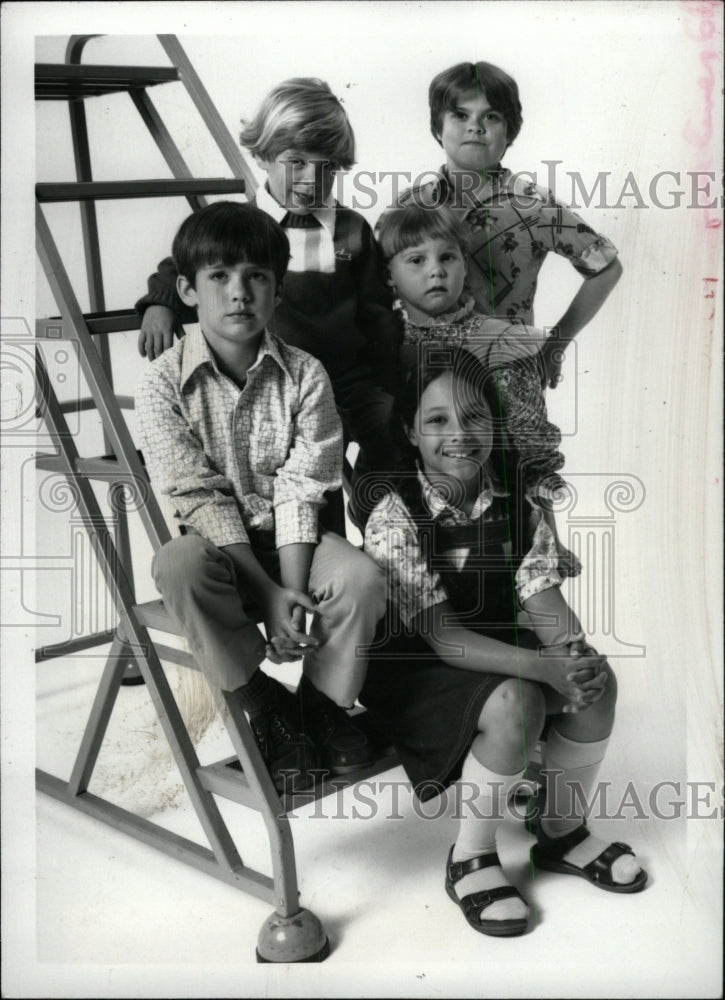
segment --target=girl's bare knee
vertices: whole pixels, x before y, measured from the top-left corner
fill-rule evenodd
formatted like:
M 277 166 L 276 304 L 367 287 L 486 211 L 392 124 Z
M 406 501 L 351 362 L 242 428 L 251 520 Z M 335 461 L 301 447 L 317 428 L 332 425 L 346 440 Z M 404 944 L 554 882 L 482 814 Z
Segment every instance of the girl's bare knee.
M 499 684 L 486 703 L 479 719 L 479 730 L 486 732 L 493 727 L 520 734 L 523 729 L 530 739 L 536 738 L 543 727 L 545 716 L 545 699 L 540 686 L 534 683 L 510 678 Z

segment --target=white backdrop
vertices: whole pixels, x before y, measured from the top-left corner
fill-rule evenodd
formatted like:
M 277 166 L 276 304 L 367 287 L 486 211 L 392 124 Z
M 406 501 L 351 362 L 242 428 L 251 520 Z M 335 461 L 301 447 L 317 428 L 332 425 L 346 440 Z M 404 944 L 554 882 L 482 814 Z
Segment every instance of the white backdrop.
M 708 3 L 604 2 L 357 3 L 13 4 L 3 9 L 3 324 L 6 318 L 53 314 L 52 298 L 33 257 L 32 181 L 72 179 L 72 155 L 66 113 L 56 104 L 37 105 L 33 139 L 32 61 L 62 62 L 68 34 L 105 33 L 87 45 L 85 61 L 144 65 L 167 64 L 153 32 L 177 33 L 233 136 L 272 84 L 296 75 L 323 77 L 344 102 L 357 136 L 359 171 L 407 171 L 414 176 L 439 166 L 444 156 L 428 131 L 427 86 L 434 74 L 458 61 L 483 59 L 497 63 L 518 79 L 525 126 L 504 162 L 547 183 L 547 161 L 558 161 L 555 190 L 561 201 L 583 203 L 570 177 L 578 173 L 587 192 L 606 171 L 607 203 L 596 198 L 581 214 L 619 247 L 625 275 L 600 314 L 581 335 L 565 370 L 565 382 L 550 397 L 550 415 L 564 427 L 565 473 L 580 489 L 590 515 L 601 516 L 604 482 L 641 483 L 643 503 L 617 515 L 613 601 L 617 650 L 643 646 L 645 655 L 615 657 L 622 698 L 619 762 L 634 781 L 721 780 L 721 400 L 720 338 L 722 291 L 720 189 L 703 175 L 694 197 L 692 171 L 720 172 L 722 8 Z M 108 308 L 123 308 L 137 298 L 187 210 L 184 201 L 101 204 L 99 216 Z M 32 685 L 14 681 L 34 642 L 30 628 L 21 627 L 7 542 L 25 501 L 15 478 L 4 477 L 6 617 L 13 646 L 13 681 L 6 655 L 3 664 L 4 744 L 23 748 L 4 784 L 30 816 L 33 800 L 26 783 L 33 756 L 26 737 L 32 710 Z M 169 175 L 125 94 L 87 102 L 95 178 L 108 180 Z M 151 92 L 196 175 L 227 176 L 224 161 L 202 134 L 196 113 L 179 84 Z M 552 259 L 543 268 L 535 311 L 539 326 L 555 323 L 578 285 L 578 278 L 564 261 Z M 48 216 L 77 287 L 84 288 L 79 220 L 72 206 L 50 206 Z M 113 345 L 124 356 L 120 389 L 131 392 L 146 363 L 136 355 L 134 334 Z M 679 826 L 694 867 L 714 824 Z M 358 194 L 361 211 L 373 223 L 390 191 L 390 182 L 379 185 L 380 203 Z M 24 443 L 5 434 L 4 462 L 25 460 Z M 32 871 L 32 859 L 15 837 L 14 872 Z M 28 877 L 17 881 L 16 907 L 29 906 Z M 718 920 L 718 891 L 703 898 Z M 349 205 L 355 191 L 347 177 L 343 188 Z M 55 599 L 36 583 L 43 601 Z

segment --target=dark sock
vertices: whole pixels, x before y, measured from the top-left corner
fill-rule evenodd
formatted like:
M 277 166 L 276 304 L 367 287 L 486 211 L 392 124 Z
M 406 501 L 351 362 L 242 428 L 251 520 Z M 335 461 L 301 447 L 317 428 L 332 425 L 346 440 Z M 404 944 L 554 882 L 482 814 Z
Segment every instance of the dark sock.
M 238 695 L 244 710 L 251 715 L 255 715 L 276 703 L 278 691 L 276 682 L 258 667 L 247 683 L 236 689 L 234 693 Z

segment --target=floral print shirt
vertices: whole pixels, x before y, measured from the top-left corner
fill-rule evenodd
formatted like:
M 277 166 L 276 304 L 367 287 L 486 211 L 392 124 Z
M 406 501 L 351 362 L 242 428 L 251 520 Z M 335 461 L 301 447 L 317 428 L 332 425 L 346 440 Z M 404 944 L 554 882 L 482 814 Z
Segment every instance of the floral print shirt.
M 389 598 L 404 625 L 408 626 L 423 611 L 449 599 L 439 573 L 430 569 L 422 551 L 417 528 L 406 505 L 398 493 L 390 491 L 375 507 L 366 525 L 364 549 L 385 572 L 388 580 Z M 532 516 L 537 519 L 531 548 L 522 560 L 514 578 L 519 603 L 548 588 L 561 585 L 562 578 L 557 569 L 558 557 L 554 538 L 539 509 L 532 506 Z M 489 482 L 484 487 L 474 506 L 470 517 L 457 507 L 451 506 L 419 468 L 418 473 L 424 502 L 433 520 L 445 526 L 467 525 L 485 516 L 496 495 L 505 495 Z M 468 551 L 463 547 L 448 552 L 451 565 L 459 571 L 465 567 Z

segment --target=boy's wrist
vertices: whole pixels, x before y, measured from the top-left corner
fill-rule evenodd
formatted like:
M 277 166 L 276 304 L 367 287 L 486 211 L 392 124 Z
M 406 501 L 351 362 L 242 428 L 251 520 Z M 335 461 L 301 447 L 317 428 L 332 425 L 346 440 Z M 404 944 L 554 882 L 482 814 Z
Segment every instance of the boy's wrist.
M 308 589 L 310 569 L 315 546 L 311 543 L 298 542 L 278 547 L 280 570 L 280 578 L 282 586 L 291 589 L 306 593 Z
M 280 587 L 267 573 L 257 559 L 250 544 L 246 542 L 240 542 L 221 547 L 231 560 L 233 564 L 237 578 L 242 587 L 249 590 L 260 603 L 267 603 Z

